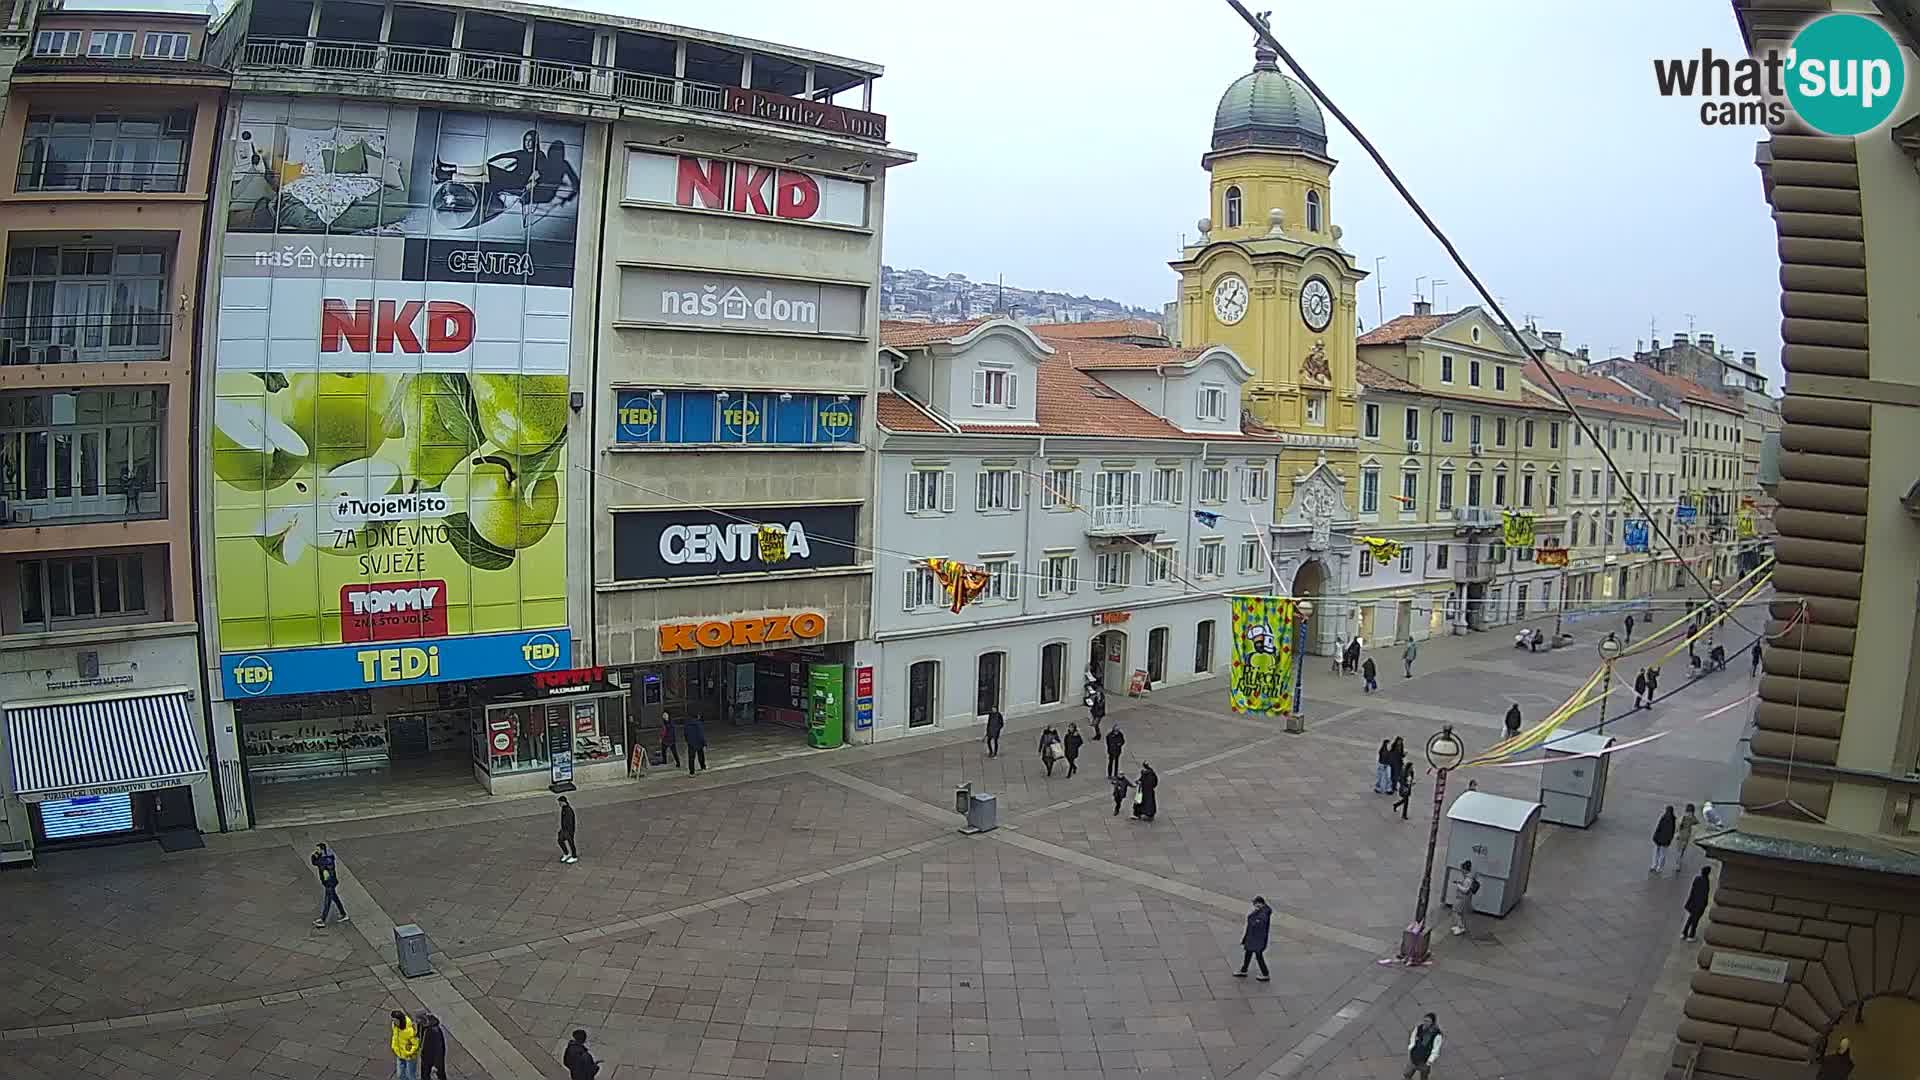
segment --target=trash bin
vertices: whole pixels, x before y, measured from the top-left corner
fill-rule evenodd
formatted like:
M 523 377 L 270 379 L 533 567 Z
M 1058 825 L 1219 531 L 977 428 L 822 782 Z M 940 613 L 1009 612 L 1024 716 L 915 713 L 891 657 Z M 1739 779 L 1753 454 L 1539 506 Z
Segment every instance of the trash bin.
M 955 812 L 964 815 L 969 812 L 972 795 L 972 784 L 968 783 L 955 789 Z
M 1514 908 L 1527 889 L 1541 804 L 1471 791 L 1459 796 L 1447 812 L 1449 827 L 1445 875 L 1442 882 L 1442 897 L 1453 898 L 1452 884 L 1463 861 L 1471 860 L 1482 885 L 1474 899 L 1475 912 L 1502 917 Z
M 428 940 L 422 928 L 414 924 L 395 925 L 394 938 L 399 969 L 402 975 L 409 978 L 433 974 Z
M 1596 820 L 1602 809 L 1607 781 L 1610 756 L 1603 752 L 1616 743 L 1614 738 L 1596 733 L 1572 733 L 1549 741 L 1544 747 L 1549 763 L 1541 768 L 1541 819 L 1548 822 L 1585 828 Z
M 992 830 L 997 827 L 997 802 L 994 795 L 986 793 L 972 794 L 966 815 L 967 825 L 964 831 L 970 833 L 978 833 Z

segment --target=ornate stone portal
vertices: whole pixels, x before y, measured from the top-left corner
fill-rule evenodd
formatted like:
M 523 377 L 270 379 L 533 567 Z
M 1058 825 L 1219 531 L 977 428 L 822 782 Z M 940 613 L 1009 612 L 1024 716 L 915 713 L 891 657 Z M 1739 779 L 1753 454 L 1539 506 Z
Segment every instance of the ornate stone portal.
M 1352 532 L 1357 520 L 1346 495 L 1346 485 L 1322 453 L 1312 468 L 1295 476 L 1292 497 L 1273 529 L 1276 584 L 1281 594 L 1294 594 L 1298 582 L 1313 582 L 1312 591 L 1297 598 L 1314 600 L 1317 606 L 1311 623 L 1310 653 L 1330 655 L 1351 636 L 1351 627 L 1357 624 L 1353 608 L 1342 600 L 1347 594 L 1347 563 L 1352 551 Z

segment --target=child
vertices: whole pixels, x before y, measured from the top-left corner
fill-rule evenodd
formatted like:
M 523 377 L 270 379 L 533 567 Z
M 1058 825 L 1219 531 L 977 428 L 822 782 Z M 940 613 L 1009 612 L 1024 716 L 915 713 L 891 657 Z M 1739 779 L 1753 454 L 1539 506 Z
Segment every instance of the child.
M 1123 774 L 1117 774 L 1111 778 L 1114 805 L 1113 816 L 1118 816 L 1122 806 L 1128 797 L 1132 784 L 1131 779 Z
M 1393 805 L 1391 809 L 1400 809 L 1404 821 L 1408 819 L 1408 808 L 1413 788 L 1413 771 L 1411 767 L 1403 766 L 1400 770 L 1400 775 L 1398 789 L 1399 798 Z

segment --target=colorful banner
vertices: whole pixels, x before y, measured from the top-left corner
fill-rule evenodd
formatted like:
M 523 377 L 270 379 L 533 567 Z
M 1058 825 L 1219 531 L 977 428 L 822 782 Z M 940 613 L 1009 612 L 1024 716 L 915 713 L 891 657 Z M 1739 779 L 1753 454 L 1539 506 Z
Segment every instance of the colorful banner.
M 1402 548 L 1401 542 L 1383 538 L 1368 536 L 1355 536 L 1356 542 L 1365 546 L 1369 549 L 1375 562 L 1382 564 L 1390 564 L 1398 559 Z
M 1503 543 L 1508 548 L 1524 549 L 1533 547 L 1535 543 L 1535 515 L 1511 511 L 1502 511 Z
M 1295 670 L 1296 604 L 1291 598 L 1248 596 L 1232 597 L 1233 660 L 1231 666 L 1231 707 L 1235 712 L 1286 715 L 1294 711 L 1296 699 L 1294 681 Z
M 1535 552 L 1535 560 L 1538 565 L 1560 567 L 1568 565 L 1570 556 L 1569 550 L 1564 548 L 1537 548 Z
M 524 673 L 524 631 L 568 626 L 565 498 L 571 381 L 574 264 L 584 128 L 578 124 L 515 116 L 320 99 L 247 98 L 238 102 L 225 155 L 229 205 L 221 247 L 215 392 L 206 450 L 212 473 L 213 564 L 222 662 L 267 657 L 275 693 L 416 681 L 319 648 L 343 642 L 413 642 L 400 672 L 438 668 L 426 681 Z M 228 683 L 229 694 L 256 692 L 243 680 Z
M 1750 538 L 1755 536 L 1757 532 L 1757 524 L 1754 512 L 1750 509 L 1743 509 L 1737 512 L 1736 521 L 1737 535 L 1742 538 Z
M 1684 502 L 1676 506 L 1675 521 L 1682 523 L 1691 523 L 1697 518 L 1697 508 Z
M 1630 552 L 1646 553 L 1649 549 L 1649 534 L 1648 523 L 1643 519 L 1626 519 L 1623 524 L 1623 537 L 1625 549 Z

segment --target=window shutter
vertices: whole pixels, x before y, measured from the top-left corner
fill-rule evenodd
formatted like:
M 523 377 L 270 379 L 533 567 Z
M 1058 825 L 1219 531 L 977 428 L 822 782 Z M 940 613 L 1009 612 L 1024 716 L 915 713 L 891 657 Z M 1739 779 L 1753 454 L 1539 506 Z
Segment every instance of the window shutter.
M 903 611 L 911 611 L 915 609 L 915 595 L 918 575 L 921 571 L 914 569 L 907 569 L 904 574 L 903 595 Z
M 1076 471 L 1073 475 L 1073 502 L 1077 507 L 1084 502 L 1085 483 L 1085 475 L 1083 471 Z
M 1006 473 L 1009 490 L 1009 508 L 1016 510 L 1021 509 L 1025 480 L 1025 473 L 1016 469 Z
M 981 406 L 985 404 L 986 392 L 986 371 L 976 368 L 972 374 L 972 403 L 976 406 Z
M 1075 555 L 1067 560 L 1067 567 L 1068 575 L 1066 585 L 1066 592 L 1070 595 L 1077 592 L 1078 576 L 1078 559 Z
M 983 468 L 976 471 L 976 509 L 983 511 L 989 508 L 990 478 L 990 472 Z
M 1184 506 L 1184 466 L 1175 470 L 1172 474 L 1172 491 L 1170 501 L 1177 506 Z
M 941 502 L 940 511 L 948 513 L 953 512 L 956 504 L 955 495 L 956 483 L 954 473 L 948 470 L 940 471 Z
M 1128 505 L 1138 506 L 1143 502 L 1142 495 L 1142 473 L 1138 471 L 1129 472 L 1129 490 Z
M 916 470 L 909 470 L 906 475 L 906 512 L 910 514 L 919 512 L 923 509 L 921 502 L 921 484 L 922 474 Z
M 1021 578 L 1021 565 L 1017 562 L 1007 562 L 1009 575 L 1005 595 L 1007 599 L 1014 600 L 1019 598 Z
M 1006 408 L 1017 408 L 1019 403 L 1018 390 L 1018 373 L 1010 371 L 1006 375 L 1005 385 L 1006 389 Z

